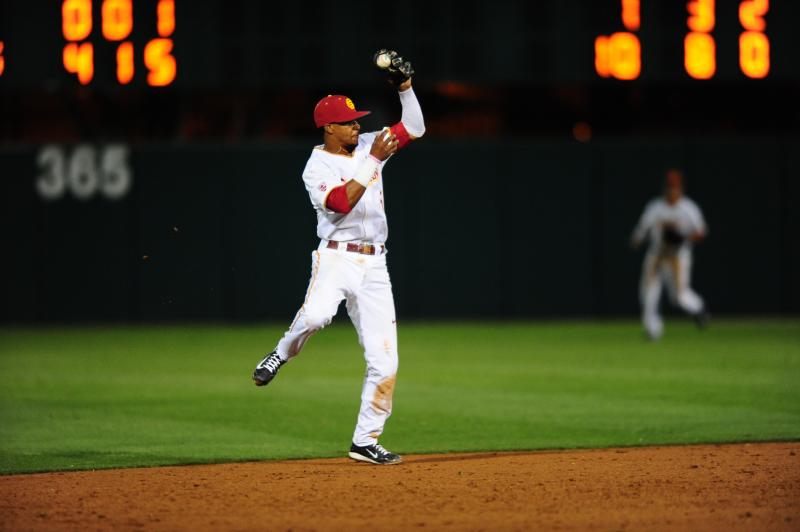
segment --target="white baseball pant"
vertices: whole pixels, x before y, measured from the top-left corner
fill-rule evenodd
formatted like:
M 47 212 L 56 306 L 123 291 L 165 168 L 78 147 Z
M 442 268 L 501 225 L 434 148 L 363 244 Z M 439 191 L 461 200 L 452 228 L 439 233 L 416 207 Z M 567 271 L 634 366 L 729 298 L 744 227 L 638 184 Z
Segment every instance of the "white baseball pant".
M 393 296 L 385 255 L 378 245 L 378 255 L 369 255 L 338 249 L 328 249 L 325 241 L 312 254 L 312 272 L 304 303 L 298 312 L 292 324 L 277 345 L 277 353 L 286 361 L 298 355 L 306 342 L 312 335 L 329 324 L 335 315 L 340 304 L 344 299 L 349 316 L 356 329 L 366 362 L 366 373 L 362 389 L 361 404 L 353 439 L 355 445 L 364 446 L 376 443 L 392 410 L 392 400 L 398 364 L 396 321 Z
M 659 338 L 663 333 L 663 320 L 659 312 L 659 305 L 663 284 L 666 282 L 671 301 L 675 305 L 691 315 L 697 314 L 703 310 L 704 304 L 700 296 L 690 288 L 690 279 L 692 260 L 691 250 L 684 247 L 673 253 L 650 251 L 645 255 L 642 271 L 640 286 L 640 296 L 642 308 L 642 319 L 645 330 L 651 338 Z

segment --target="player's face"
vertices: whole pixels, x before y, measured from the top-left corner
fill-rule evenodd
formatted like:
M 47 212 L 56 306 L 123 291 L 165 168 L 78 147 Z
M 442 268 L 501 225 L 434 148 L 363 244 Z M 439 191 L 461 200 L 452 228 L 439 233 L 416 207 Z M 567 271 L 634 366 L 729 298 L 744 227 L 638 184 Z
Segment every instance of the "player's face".
M 342 145 L 353 145 L 357 144 L 360 130 L 360 124 L 355 120 L 349 122 L 332 124 L 333 128 L 333 134 Z
M 669 204 L 674 204 L 678 202 L 683 194 L 682 186 L 670 185 L 665 188 L 665 195 L 666 199 Z

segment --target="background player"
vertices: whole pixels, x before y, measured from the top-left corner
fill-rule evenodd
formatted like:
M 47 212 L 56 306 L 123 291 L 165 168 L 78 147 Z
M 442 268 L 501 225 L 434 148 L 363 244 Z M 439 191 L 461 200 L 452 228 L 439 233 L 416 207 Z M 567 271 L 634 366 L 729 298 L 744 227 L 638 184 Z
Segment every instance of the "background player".
M 314 148 L 303 172 L 303 179 L 318 218 L 317 234 L 321 240 L 319 247 L 312 254 L 312 273 L 304 303 L 276 348 L 258 364 L 253 374 L 255 385 L 268 385 L 284 363 L 299 353 L 310 336 L 330 323 L 343 299 L 350 318 L 357 331 L 367 364 L 358 420 L 349 454 L 353 459 L 376 464 L 392 464 L 402 462 L 401 457 L 384 449 L 377 441 L 391 412 L 398 361 L 395 309 L 391 285 L 386 263 L 387 218 L 384 209 L 384 193 L 382 169 L 387 159 L 411 140 L 424 134 L 425 128 L 421 110 L 411 85 L 412 67 L 394 52 L 382 50 L 375 55 L 376 63 L 388 73 L 390 81 L 397 86 L 402 107 L 402 120 L 384 131 L 361 134 L 358 120 L 370 111 L 357 111 L 352 101 L 344 96 L 329 96 L 319 101 L 314 110 L 315 126 L 323 128 L 324 144 Z
M 632 246 L 637 249 L 645 239 L 650 239 L 650 245 L 644 259 L 641 276 L 640 293 L 643 326 L 650 339 L 659 339 L 663 333 L 663 321 L 659 313 L 659 305 L 663 282 L 666 282 L 672 302 L 694 317 L 700 327 L 706 325 L 708 318 L 703 299 L 690 288 L 693 243 L 704 239 L 707 233 L 707 227 L 700 209 L 694 201 L 684 196 L 682 172 L 674 169 L 667 170 L 663 197 L 655 198 L 648 203 L 632 235 Z

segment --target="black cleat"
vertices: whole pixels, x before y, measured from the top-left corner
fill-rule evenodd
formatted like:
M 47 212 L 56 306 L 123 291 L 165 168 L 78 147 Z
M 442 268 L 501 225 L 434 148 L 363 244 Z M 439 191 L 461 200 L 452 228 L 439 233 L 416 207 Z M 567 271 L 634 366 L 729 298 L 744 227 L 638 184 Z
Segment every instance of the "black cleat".
M 402 462 L 402 457 L 396 454 L 387 451 L 380 444 L 375 444 L 361 447 L 352 443 L 349 453 L 349 457 L 355 460 L 380 465 L 387 465 L 398 464 Z
M 279 369 L 285 362 L 284 360 L 279 357 L 276 351 L 274 351 L 266 356 L 256 367 L 253 373 L 252 378 L 256 386 L 265 386 L 276 376 Z
M 710 314 L 706 310 L 702 310 L 692 316 L 698 328 L 702 330 L 707 328 L 710 320 Z

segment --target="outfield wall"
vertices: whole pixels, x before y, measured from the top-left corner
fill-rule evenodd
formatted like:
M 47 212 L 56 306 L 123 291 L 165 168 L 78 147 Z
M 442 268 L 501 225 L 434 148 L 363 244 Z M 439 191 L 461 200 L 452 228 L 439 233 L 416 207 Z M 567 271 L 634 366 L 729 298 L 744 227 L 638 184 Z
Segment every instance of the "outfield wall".
M 688 192 L 703 208 L 710 226 L 710 239 L 696 249 L 695 285 L 716 313 L 800 313 L 800 183 L 800 139 L 725 140 L 696 138 L 679 140 L 531 141 L 439 141 L 426 138 L 392 160 L 385 170 L 387 211 L 390 219 L 389 262 L 400 317 L 494 317 L 631 315 L 637 311 L 637 286 L 642 253 L 629 250 L 628 237 L 646 201 L 659 192 L 662 170 L 673 165 L 687 170 Z M 303 144 L 121 146 L 117 144 L 0 147 L 3 261 L 0 266 L 0 320 L 7 322 L 197 319 L 288 320 L 303 301 L 315 239 L 315 217 L 299 176 L 313 140 Z

